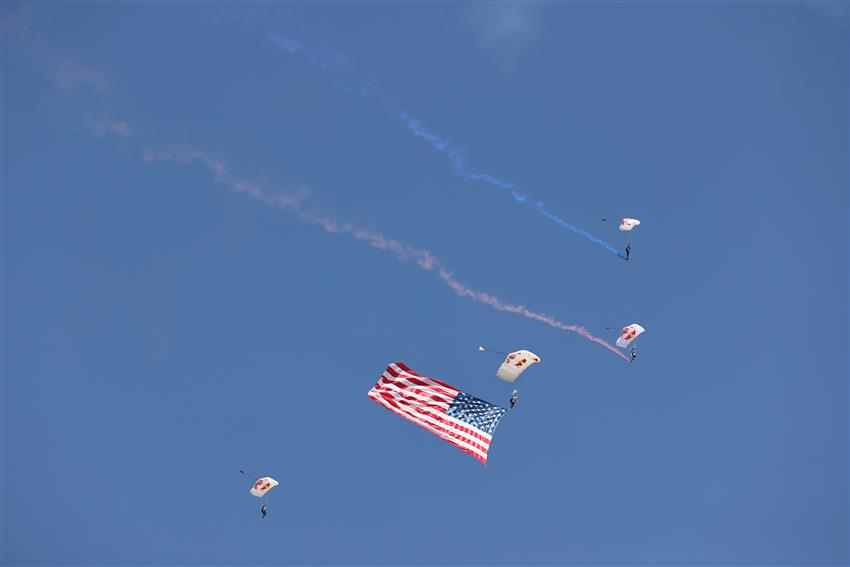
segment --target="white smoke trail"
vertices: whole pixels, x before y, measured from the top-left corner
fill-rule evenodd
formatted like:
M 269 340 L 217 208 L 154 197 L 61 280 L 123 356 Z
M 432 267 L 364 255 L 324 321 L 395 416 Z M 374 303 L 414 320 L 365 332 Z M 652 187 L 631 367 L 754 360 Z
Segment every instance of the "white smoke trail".
M 564 323 L 551 316 L 530 310 L 524 306 L 507 303 L 492 295 L 469 287 L 457 280 L 449 269 L 429 251 L 414 248 L 374 230 L 339 221 L 328 215 L 311 212 L 303 207 L 304 190 L 293 195 L 285 193 L 270 194 L 259 184 L 232 176 L 222 161 L 212 158 L 203 151 L 188 149 L 175 149 L 163 151 L 146 150 L 142 157 L 146 162 L 165 161 L 188 164 L 198 163 L 211 172 L 214 180 L 232 191 L 243 194 L 267 206 L 279 207 L 296 215 L 301 221 L 318 226 L 330 234 L 346 234 L 377 249 L 389 251 L 402 261 L 414 260 L 419 269 L 433 273 L 457 295 L 486 305 L 498 311 L 513 313 L 529 319 L 535 320 L 557 329 L 576 333 L 585 338 L 602 346 L 628 362 L 629 358 L 605 340 L 595 336 L 583 327 Z

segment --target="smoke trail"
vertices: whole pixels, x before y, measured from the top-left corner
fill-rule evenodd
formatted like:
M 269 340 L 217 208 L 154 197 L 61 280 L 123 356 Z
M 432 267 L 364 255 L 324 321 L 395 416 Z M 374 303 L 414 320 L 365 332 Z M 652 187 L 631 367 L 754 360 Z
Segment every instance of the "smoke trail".
M 467 168 L 462 149 L 454 147 L 450 140 L 425 126 L 419 119 L 400 109 L 400 105 L 386 94 L 384 90 L 374 85 L 375 79 L 357 89 L 346 81 L 341 75 L 358 75 L 352 61 L 342 53 L 325 50 L 321 52 L 306 47 L 303 42 L 281 36 L 273 32 L 267 32 L 267 36 L 270 41 L 288 54 L 304 53 L 312 65 L 327 73 L 330 68 L 335 68 L 339 76 L 333 78 L 338 80 L 342 77 L 343 83 L 340 88 L 347 93 L 358 92 L 363 96 L 377 98 L 386 109 L 397 116 L 405 127 L 413 136 L 426 142 L 432 149 L 448 158 L 456 175 L 467 181 L 481 182 L 489 186 L 509 192 L 517 204 L 532 204 L 527 195 L 520 192 L 512 182 L 498 178 L 488 173 L 474 172 Z M 543 217 L 600 246 L 623 259 L 618 249 L 584 229 L 578 228 L 547 210 L 539 200 L 534 210 Z
M 449 140 L 444 139 L 438 134 L 428 129 L 416 118 L 401 110 L 398 115 L 402 122 L 413 135 L 428 142 L 435 151 L 446 154 L 449 159 L 456 174 L 467 181 L 481 181 L 491 186 L 509 191 L 516 202 L 522 204 L 527 200 L 527 196 L 516 191 L 513 183 L 496 178 L 490 174 L 469 172 L 466 167 L 461 149 L 453 149 Z
M 538 201 L 537 204 L 537 209 L 540 214 L 572 232 L 582 235 L 589 240 L 602 246 L 614 254 L 621 257 L 618 249 L 607 242 L 593 235 L 587 231 L 576 227 L 555 215 L 547 210 L 542 202 Z
M 528 319 L 536 320 L 557 329 L 576 333 L 585 338 L 606 348 L 628 362 L 628 357 L 606 341 L 592 334 L 581 326 L 566 324 L 551 316 L 533 311 L 524 306 L 507 303 L 492 295 L 469 287 L 457 280 L 449 269 L 429 251 L 414 248 L 399 241 L 388 237 L 372 229 L 360 227 L 346 222 L 339 222 L 330 216 L 311 212 L 303 207 L 304 190 L 292 195 L 284 193 L 270 194 L 260 185 L 254 182 L 233 177 L 222 162 L 208 156 L 205 152 L 191 149 L 175 149 L 163 151 L 146 150 L 142 155 L 144 162 L 171 161 L 183 164 L 199 163 L 212 173 L 214 181 L 225 186 L 232 191 L 243 194 L 267 206 L 279 207 L 293 213 L 304 222 L 319 226 L 328 233 L 348 235 L 377 249 L 390 252 L 403 262 L 413 260 L 420 269 L 433 273 L 457 295 L 486 305 L 498 311 L 517 314 Z
M 222 161 L 213 158 L 201 150 L 182 147 L 174 147 L 164 150 L 145 149 L 140 156 L 146 162 L 169 161 L 181 164 L 200 164 L 212 174 L 213 180 L 234 192 L 241 193 L 269 207 L 276 207 L 293 212 L 302 221 L 320 226 L 328 233 L 347 234 L 378 249 L 392 252 L 399 260 L 406 261 L 413 259 L 420 269 L 437 274 L 438 278 L 461 297 L 465 297 L 489 306 L 498 311 L 515 313 L 529 319 L 537 320 L 557 329 L 576 333 L 608 349 L 628 362 L 627 357 L 604 340 L 594 336 L 582 327 L 563 323 L 550 316 L 532 311 L 523 306 L 506 303 L 492 295 L 469 288 L 454 278 L 453 274 L 434 256 L 427 250 L 418 250 L 373 230 L 355 226 L 349 223 L 339 223 L 330 216 L 316 214 L 306 210 L 301 204 L 307 192 L 301 189 L 294 194 L 267 192 L 260 184 L 232 176 Z M 138 129 L 125 122 L 105 118 L 92 123 L 92 132 L 100 138 L 109 136 L 123 138 L 137 135 Z M 95 84 L 107 84 L 101 75 L 93 75 L 82 65 L 75 63 L 64 69 L 84 70 L 78 74 L 88 82 L 96 76 Z M 290 52 L 297 52 L 304 48 L 300 43 L 293 42 L 280 45 Z M 95 89 L 95 94 L 102 97 L 104 89 Z M 428 131 L 422 128 L 422 135 L 429 135 Z M 434 136 L 434 141 L 441 142 L 440 137 Z M 8 28 L 4 20 L 4 31 Z M 61 83 L 56 88 L 63 88 Z
M 303 44 L 299 41 L 287 38 L 274 33 L 268 33 L 267 36 L 273 43 L 288 53 L 293 54 L 297 53 L 303 50 L 304 48 Z

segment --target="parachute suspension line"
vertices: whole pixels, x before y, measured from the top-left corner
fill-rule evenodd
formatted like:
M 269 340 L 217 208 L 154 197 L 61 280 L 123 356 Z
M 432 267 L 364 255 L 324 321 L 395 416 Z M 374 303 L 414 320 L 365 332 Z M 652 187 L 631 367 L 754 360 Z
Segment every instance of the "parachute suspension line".
M 510 354 L 510 353 L 494 350 L 488 349 L 482 346 L 478 346 L 480 352 L 491 352 L 499 354 L 506 355 Z

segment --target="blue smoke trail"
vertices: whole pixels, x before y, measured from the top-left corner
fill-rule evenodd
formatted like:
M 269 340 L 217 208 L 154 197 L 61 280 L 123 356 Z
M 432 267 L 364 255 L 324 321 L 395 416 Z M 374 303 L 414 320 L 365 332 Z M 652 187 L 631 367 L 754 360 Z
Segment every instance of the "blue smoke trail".
M 268 33 L 267 38 L 280 48 L 290 54 L 296 54 L 304 49 L 304 45 L 299 41 L 283 37 L 273 33 Z
M 618 249 L 613 246 L 609 243 L 593 235 L 589 232 L 583 229 L 578 228 L 558 217 L 546 209 L 543 203 L 539 201 L 537 203 L 537 211 L 546 218 L 575 233 L 583 236 L 592 242 L 593 242 L 602 246 L 612 253 L 622 258 Z
M 427 141 L 433 148 L 439 152 L 444 152 L 449 148 L 450 142 L 441 138 L 440 136 L 424 127 L 418 119 L 410 116 L 402 110 L 398 115 L 410 132 L 416 137 Z
M 460 150 L 451 149 L 451 141 L 442 138 L 436 133 L 428 129 L 416 118 L 403 111 L 399 111 L 399 117 L 408 129 L 415 137 L 425 140 L 438 152 L 446 154 L 450 161 L 455 172 L 466 181 L 481 181 L 489 185 L 509 191 L 517 203 L 525 203 L 528 197 L 516 191 L 512 183 L 495 178 L 489 174 L 469 172 L 466 168 L 464 159 Z
M 512 182 L 498 178 L 488 173 L 479 173 L 468 170 L 461 149 L 454 147 L 451 141 L 426 127 L 419 119 L 400 109 L 400 105 L 387 95 L 384 90 L 374 85 L 375 80 L 366 83 L 357 88 L 348 83 L 342 75 L 353 75 L 356 70 L 351 68 L 353 64 L 345 54 L 324 50 L 319 51 L 307 48 L 301 41 L 287 38 L 270 31 L 267 36 L 270 41 L 288 54 L 304 53 L 310 63 L 322 71 L 327 72 L 330 67 L 335 68 L 339 76 L 331 78 L 337 82 L 342 77 L 341 89 L 348 94 L 357 93 L 361 96 L 378 99 L 385 109 L 397 115 L 406 128 L 413 136 L 426 142 L 437 152 L 445 155 L 449 160 L 456 175 L 467 181 L 481 182 L 487 185 L 509 192 L 517 204 L 531 204 L 527 195 L 520 193 Z M 542 202 L 537 201 L 535 211 L 542 216 L 602 247 L 621 258 L 625 259 L 615 247 L 585 230 L 575 226 L 547 210 Z

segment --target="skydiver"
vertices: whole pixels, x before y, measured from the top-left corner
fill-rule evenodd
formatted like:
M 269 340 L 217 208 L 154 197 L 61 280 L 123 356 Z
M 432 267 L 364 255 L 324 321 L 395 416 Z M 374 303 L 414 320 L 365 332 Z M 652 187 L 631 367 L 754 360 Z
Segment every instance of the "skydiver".
M 629 259 L 631 247 L 630 249 L 630 244 L 629 243 L 625 249 L 626 256 L 625 260 L 626 259 L 627 262 Z
M 267 514 L 267 508 L 266 504 L 263 504 L 260 509 L 262 516 L 263 519 L 265 519 Z
M 629 362 L 634 362 L 637 357 L 636 350 L 636 349 L 634 346 L 631 351 L 631 361 Z
M 510 401 L 510 408 L 513 409 L 515 405 L 518 398 L 518 390 L 514 390 L 512 393 Z

